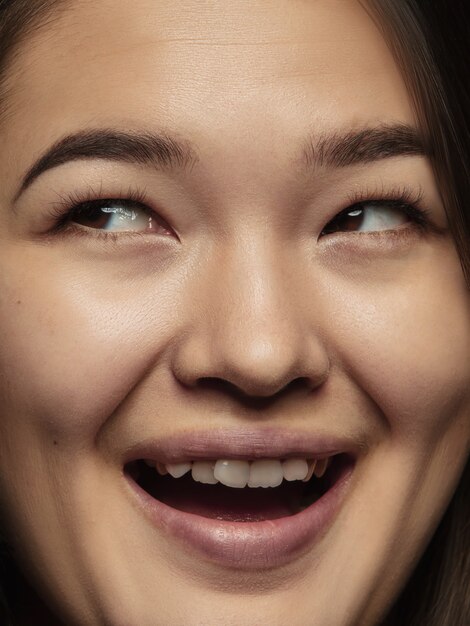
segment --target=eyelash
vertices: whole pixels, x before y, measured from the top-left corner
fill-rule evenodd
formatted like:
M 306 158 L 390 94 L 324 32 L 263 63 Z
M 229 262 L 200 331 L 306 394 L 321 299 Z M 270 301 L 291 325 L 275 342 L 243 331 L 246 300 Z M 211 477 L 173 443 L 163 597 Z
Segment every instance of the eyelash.
M 328 223 L 322 231 L 322 235 L 330 224 L 340 219 L 355 209 L 362 209 L 368 205 L 372 205 L 399 210 L 413 222 L 413 228 L 395 228 L 376 231 L 347 231 L 348 234 L 378 238 L 385 237 L 407 235 L 413 230 L 423 232 L 433 228 L 431 217 L 431 211 L 423 206 L 423 199 L 424 193 L 422 189 L 415 190 L 408 187 L 393 187 L 388 189 L 383 188 L 379 192 L 377 188 L 360 190 L 349 196 L 347 207 L 336 214 Z
M 62 197 L 50 212 L 50 217 L 55 223 L 49 234 L 93 237 L 103 240 L 109 240 L 116 242 L 123 237 L 145 237 L 145 233 L 138 231 L 125 231 L 115 232 L 96 229 L 87 229 L 74 224 L 72 220 L 83 211 L 106 201 L 112 201 L 137 206 L 151 217 L 157 218 L 151 207 L 151 202 L 144 190 L 129 188 L 126 193 L 120 193 L 115 197 L 104 197 L 101 190 L 97 193 L 90 188 L 86 193 L 73 192 Z M 430 211 L 423 206 L 422 201 L 424 193 L 420 188 L 418 191 L 405 187 L 387 189 L 361 190 L 349 196 L 347 207 L 336 214 L 328 223 L 322 231 L 321 236 L 326 236 L 332 233 L 325 233 L 326 228 L 332 223 L 340 219 L 348 213 L 355 209 L 362 208 L 370 204 L 400 210 L 413 221 L 413 229 L 423 232 L 431 227 Z M 398 235 L 409 234 L 411 228 L 401 229 L 394 228 L 375 231 L 346 231 L 347 235 L 376 237 L 388 237 L 392 234 Z
M 104 196 L 101 189 L 97 194 L 91 187 L 86 193 L 73 192 L 62 197 L 50 212 L 50 216 L 55 223 L 50 233 L 56 235 L 66 235 L 92 237 L 102 240 L 116 242 L 123 237 L 145 237 L 144 232 L 132 231 L 113 232 L 95 229 L 86 229 L 74 224 L 72 219 L 88 208 L 109 202 L 119 202 L 120 204 L 136 206 L 149 215 L 157 219 L 155 212 L 150 207 L 152 203 L 144 190 L 130 187 L 126 193 L 121 192 L 115 197 Z M 166 222 L 161 217 L 159 221 Z

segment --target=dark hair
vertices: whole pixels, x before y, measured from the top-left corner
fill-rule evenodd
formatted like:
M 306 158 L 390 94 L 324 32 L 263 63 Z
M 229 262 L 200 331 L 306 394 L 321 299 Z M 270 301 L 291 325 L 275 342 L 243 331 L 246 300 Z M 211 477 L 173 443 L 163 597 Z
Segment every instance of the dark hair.
M 362 0 L 364 4 L 379 25 L 401 69 L 414 103 L 417 115 L 425 134 L 434 171 L 442 196 L 466 281 L 470 288 L 470 84 L 468 80 L 468 69 L 470 30 L 470 7 L 467 0 Z M 383 624 L 398 626 L 466 626 L 470 623 L 470 466 L 468 462 L 458 487 L 430 543 Z M 65 8 L 70 0 L 0 0 L 0 124 L 8 118 L 8 97 L 13 85 L 9 69 L 23 40 L 32 33 L 47 26 L 57 15 L 57 10 Z M 19 573 L 0 543 L 0 619 L 2 624 L 9 623 L 7 603 L 10 599 Z
M 470 6 L 467 0 L 397 0 L 371 0 L 368 4 L 393 52 L 414 102 L 417 117 L 425 133 L 432 166 L 440 190 L 467 284 L 470 290 L 470 83 L 468 79 L 468 70 L 470 30 Z M 467 461 L 459 486 L 436 532 L 401 595 L 390 612 L 383 626 L 468 626 L 470 622 L 470 461 Z
M 454 0 L 450 3 L 443 0 L 365 0 L 387 40 L 401 70 L 415 106 L 416 113 L 426 137 L 432 166 L 440 190 L 467 284 L 470 288 L 470 86 L 468 79 L 468 70 L 470 27 L 470 8 L 467 0 Z

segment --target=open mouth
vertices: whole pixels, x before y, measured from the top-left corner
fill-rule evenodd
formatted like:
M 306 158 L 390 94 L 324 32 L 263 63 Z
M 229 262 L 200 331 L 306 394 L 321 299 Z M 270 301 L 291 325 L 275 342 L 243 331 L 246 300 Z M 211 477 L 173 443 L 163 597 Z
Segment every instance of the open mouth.
M 161 462 L 141 459 L 126 463 L 124 473 L 153 498 L 174 509 L 212 519 L 235 522 L 255 522 L 278 519 L 295 515 L 311 506 L 321 499 L 341 480 L 353 470 L 354 457 L 346 452 L 319 459 L 257 459 L 253 461 L 235 459 L 190 461 L 165 465 Z

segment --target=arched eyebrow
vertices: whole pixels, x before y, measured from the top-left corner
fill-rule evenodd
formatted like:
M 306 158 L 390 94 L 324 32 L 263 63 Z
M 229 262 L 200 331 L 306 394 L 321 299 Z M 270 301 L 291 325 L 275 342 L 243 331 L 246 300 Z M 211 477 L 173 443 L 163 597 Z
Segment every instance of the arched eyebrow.
M 190 142 L 180 140 L 164 133 L 126 131 L 111 129 L 90 129 L 71 134 L 57 141 L 33 164 L 24 176 L 13 202 L 44 172 L 68 162 L 85 159 L 99 159 L 142 164 L 151 164 L 161 169 L 179 168 L 184 169 L 197 163 L 198 159 L 196 151 Z M 422 155 L 426 153 L 423 140 L 416 128 L 405 124 L 393 124 L 344 132 L 335 132 L 323 135 L 310 136 L 304 143 L 301 160 L 305 169 L 310 170 L 319 167 L 339 168 L 404 155 Z
M 306 140 L 302 153 L 302 161 L 307 169 L 321 167 L 338 168 L 369 163 L 375 161 L 398 156 L 404 156 L 427 155 L 424 139 L 416 128 L 407 124 L 398 123 L 365 128 L 344 133 L 336 132 L 319 136 L 315 134 Z
M 146 165 L 151 164 L 161 169 L 184 168 L 194 165 L 198 160 L 196 152 L 189 142 L 182 141 L 163 133 L 125 131 L 112 129 L 90 129 L 68 135 L 54 143 L 29 169 L 23 178 L 19 189 L 14 199 L 15 203 L 20 196 L 37 178 L 45 172 L 68 162 L 86 159 L 100 159 Z

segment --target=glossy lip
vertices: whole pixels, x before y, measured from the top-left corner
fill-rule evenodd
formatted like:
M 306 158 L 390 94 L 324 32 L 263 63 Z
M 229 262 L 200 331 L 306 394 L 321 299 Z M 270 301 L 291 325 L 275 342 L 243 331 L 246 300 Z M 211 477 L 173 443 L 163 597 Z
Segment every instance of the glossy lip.
M 286 431 L 270 428 L 256 430 L 238 429 L 222 429 L 184 433 L 166 438 L 146 440 L 128 449 L 122 464 L 142 459 L 150 459 L 164 463 L 172 463 L 199 460 L 225 459 L 290 458 L 296 457 L 301 458 L 320 459 L 342 453 L 347 453 L 355 458 L 364 452 L 365 446 L 363 440 L 315 434 L 310 432 Z
M 273 520 L 254 522 L 235 522 L 208 518 L 174 509 L 152 497 L 125 472 L 123 474 L 135 502 L 157 530 L 175 541 L 186 550 L 194 553 L 196 557 L 225 567 L 243 570 L 260 570 L 283 566 L 305 554 L 327 532 L 339 512 L 347 494 L 355 466 L 355 462 L 321 498 L 309 507 L 297 514 Z M 283 433 L 278 431 L 249 433 L 245 430 L 236 432 L 223 430 L 179 436 L 140 445 L 130 451 L 126 462 L 144 458 L 157 459 L 162 462 L 173 462 L 193 459 L 224 458 L 299 457 L 320 458 L 346 452 L 355 458 L 361 445 L 356 442 L 340 442 L 336 439 L 296 433 Z

